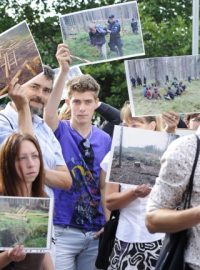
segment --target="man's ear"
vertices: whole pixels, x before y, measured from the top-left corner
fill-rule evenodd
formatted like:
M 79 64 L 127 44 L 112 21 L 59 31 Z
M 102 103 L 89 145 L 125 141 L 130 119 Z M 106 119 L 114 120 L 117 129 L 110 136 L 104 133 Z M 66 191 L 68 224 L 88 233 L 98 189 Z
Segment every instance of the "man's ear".
M 95 111 L 99 106 L 99 98 L 95 98 Z

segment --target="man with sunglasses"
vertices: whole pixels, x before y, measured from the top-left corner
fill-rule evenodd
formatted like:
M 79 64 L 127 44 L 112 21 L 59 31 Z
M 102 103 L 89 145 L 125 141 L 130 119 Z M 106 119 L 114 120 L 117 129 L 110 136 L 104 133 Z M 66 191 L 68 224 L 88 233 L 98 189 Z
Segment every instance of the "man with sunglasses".
M 59 56 L 57 57 L 61 67 L 58 77 L 59 83 L 53 90 L 45 111 L 45 120 L 54 132 L 61 145 L 64 158 L 73 178 L 73 183 L 72 188 L 67 191 L 60 189 L 54 189 L 55 201 L 55 211 L 54 220 L 56 239 L 56 270 L 94 270 L 98 247 L 98 235 L 105 222 L 105 217 L 101 200 L 104 194 L 104 179 L 100 177 L 100 164 L 104 157 L 110 149 L 111 140 L 108 134 L 92 125 L 92 119 L 94 112 L 98 105 L 98 96 L 100 88 L 97 82 L 89 75 L 81 75 L 70 80 L 67 84 L 67 97 L 66 102 L 71 111 L 71 118 L 69 121 L 65 120 L 59 121 L 57 113 L 57 108 L 61 98 L 67 73 L 69 69 L 70 55 L 67 45 L 59 44 L 58 51 Z

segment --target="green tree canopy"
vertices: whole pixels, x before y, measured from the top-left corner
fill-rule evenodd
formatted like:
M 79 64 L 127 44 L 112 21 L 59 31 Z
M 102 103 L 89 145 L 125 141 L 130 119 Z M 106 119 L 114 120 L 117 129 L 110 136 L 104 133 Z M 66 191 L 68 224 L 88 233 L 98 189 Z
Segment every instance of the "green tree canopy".
M 61 31 L 59 25 L 59 17 L 57 16 L 77 11 L 119 3 L 129 2 L 113 0 L 107 1 L 103 0 L 99 1 L 90 0 L 86 1 L 82 0 L 73 1 L 69 0 L 56 0 L 50 5 L 48 0 L 1 0 L 0 5 L 0 32 L 3 32 L 23 20 L 27 20 L 41 55 L 43 62 L 55 68 L 57 64 L 55 56 L 57 44 L 62 42 Z M 140 17 L 143 34 L 146 57 L 167 56 L 191 54 L 192 42 L 192 0 L 173 0 L 169 1 L 163 0 L 138 0 Z M 100 99 L 120 108 L 124 102 L 128 98 L 126 81 L 123 61 L 112 61 L 114 62 L 86 66 L 81 68 L 84 73 L 90 73 L 100 84 L 102 89 Z

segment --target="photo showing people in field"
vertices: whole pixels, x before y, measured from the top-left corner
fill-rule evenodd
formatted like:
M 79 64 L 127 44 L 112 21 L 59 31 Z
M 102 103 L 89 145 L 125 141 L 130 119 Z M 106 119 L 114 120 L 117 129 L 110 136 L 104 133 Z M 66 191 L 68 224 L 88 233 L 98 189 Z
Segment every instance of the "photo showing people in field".
M 53 204 L 52 199 L 48 198 L 8 197 L 4 196 L 0 198 L 0 250 L 5 250 L 16 244 L 23 244 L 25 248 L 29 253 L 33 248 L 35 253 L 39 253 L 45 250 L 50 249 L 51 239 L 51 221 L 53 209 Z
M 11 28 L 5 32 L 0 35 L 0 98 L 6 95 L 8 91 L 8 86 L 11 80 L 15 78 L 19 78 L 19 83 L 22 84 L 26 82 L 43 71 L 41 59 L 39 53 L 29 29 L 28 24 L 24 21 Z
M 160 167 L 160 159 L 170 143 L 177 138 L 177 135 L 159 131 L 146 130 L 137 128 L 126 127 L 120 126 L 115 126 L 113 138 L 112 142 L 111 155 L 108 173 L 106 177 L 108 181 L 134 185 L 140 185 L 145 184 L 153 186 L 158 175 Z
M 83 65 L 120 59 L 142 55 L 144 55 L 144 47 L 137 2 L 131 2 L 93 9 L 83 11 L 60 16 L 60 25 L 64 43 L 67 43 L 71 51 L 72 65 Z
M 200 78 L 200 55 L 192 56 L 161 57 L 141 59 L 136 59 L 125 61 L 125 68 L 132 113 L 133 115 L 156 115 L 168 111 L 175 111 L 180 113 L 189 112 L 199 112 L 200 110 L 199 98 Z

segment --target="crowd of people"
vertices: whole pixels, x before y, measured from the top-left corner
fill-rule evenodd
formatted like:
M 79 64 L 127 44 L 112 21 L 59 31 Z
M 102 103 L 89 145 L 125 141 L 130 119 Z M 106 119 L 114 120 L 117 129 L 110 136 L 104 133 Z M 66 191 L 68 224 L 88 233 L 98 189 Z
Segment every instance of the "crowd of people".
M 122 185 L 119 193 L 119 184 L 113 184 L 105 181 L 105 175 L 107 170 L 114 124 L 121 124 L 127 127 L 170 132 L 174 133 L 176 129 L 183 121 L 177 112 L 169 112 L 163 113 L 162 117 L 132 117 L 130 105 L 126 103 L 121 112 L 109 105 L 99 101 L 100 86 L 91 75 L 79 75 L 68 81 L 66 86 L 67 96 L 66 101 L 67 113 L 60 116 L 58 110 L 71 60 L 68 46 L 64 44 L 58 44 L 56 56 L 60 67 L 59 73 L 55 81 L 53 72 L 51 68 L 44 66 L 44 72 L 36 76 L 21 86 L 16 78 L 10 83 L 9 94 L 11 101 L 0 113 L 0 142 L 1 146 L 0 155 L 0 196 L 14 196 L 37 197 L 51 196 L 54 198 L 53 233 L 52 249 L 44 254 L 26 254 L 24 247 L 19 243 L 14 247 L 0 252 L 0 269 L 69 270 L 96 270 L 95 263 L 98 251 L 98 240 L 110 211 L 116 209 L 120 209 L 120 216 L 114 245 L 108 269 L 124 270 L 133 269 L 154 270 L 165 232 L 180 230 L 193 227 L 190 239 L 191 243 L 186 254 L 187 269 L 200 269 L 200 262 L 198 258 L 198 240 L 200 236 L 198 223 L 199 199 L 199 185 L 198 180 L 200 165 L 199 160 L 194 182 L 194 190 L 192 196 L 192 209 L 180 211 L 173 211 L 181 200 L 185 189 L 194 155 L 195 146 L 194 135 L 190 135 L 176 140 L 162 158 L 160 174 L 153 189 L 146 185 Z M 185 127 L 196 130 L 199 135 L 200 114 L 190 114 L 185 117 Z M 92 119 L 95 111 L 101 114 L 108 122 L 101 128 L 92 125 Z M 146 216 L 146 206 L 149 210 Z
M 174 100 L 175 97 L 180 96 L 181 96 L 184 91 L 185 93 L 186 87 L 186 83 L 185 85 L 182 81 L 178 81 L 178 80 L 175 76 L 170 84 L 168 76 L 166 76 L 167 78 L 166 82 L 164 87 L 161 87 L 165 90 L 165 94 L 161 94 L 159 88 L 156 84 L 157 83 L 147 84 L 147 80 L 145 76 L 144 75 L 143 82 L 142 81 L 142 80 L 138 75 L 136 79 L 132 76 L 130 79 L 133 88 L 134 88 L 138 86 L 143 86 L 143 96 L 148 99 L 150 100 L 153 99 L 157 99 Z M 188 78 L 188 82 L 191 82 L 191 79 Z

